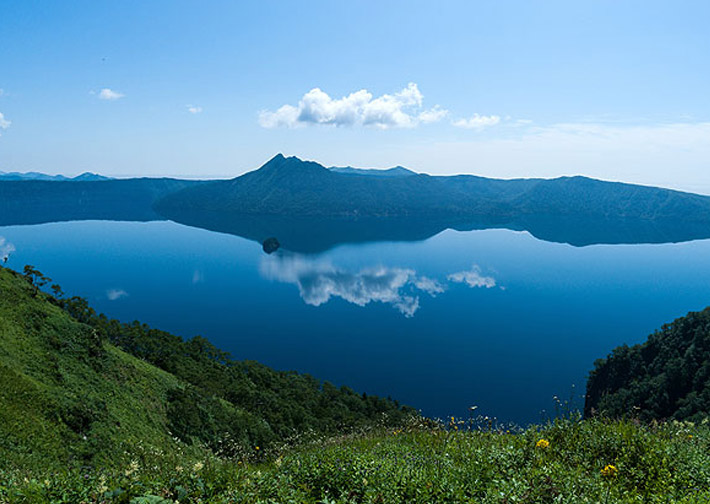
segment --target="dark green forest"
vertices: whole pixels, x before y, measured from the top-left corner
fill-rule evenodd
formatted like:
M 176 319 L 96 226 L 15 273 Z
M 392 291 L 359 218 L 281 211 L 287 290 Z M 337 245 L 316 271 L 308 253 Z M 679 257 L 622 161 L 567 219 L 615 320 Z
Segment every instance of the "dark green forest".
M 649 337 L 645 343 L 630 347 L 626 345 L 615 348 L 607 358 L 596 361 L 588 379 L 585 416 L 600 415 L 615 417 L 632 417 L 648 420 L 672 419 L 698 421 L 705 419 L 710 411 L 710 307 L 700 312 L 693 312 L 664 326 Z

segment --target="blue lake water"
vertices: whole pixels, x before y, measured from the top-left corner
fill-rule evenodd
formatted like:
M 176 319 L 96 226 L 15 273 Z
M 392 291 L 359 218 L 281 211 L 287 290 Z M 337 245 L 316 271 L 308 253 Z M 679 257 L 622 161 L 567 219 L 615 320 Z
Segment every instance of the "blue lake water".
M 606 355 L 615 345 L 639 343 L 664 323 L 710 304 L 710 240 L 658 245 L 594 245 L 581 248 L 538 240 L 526 232 L 495 230 L 462 232 L 447 231 L 419 242 L 382 242 L 339 246 L 320 254 L 302 255 L 281 250 L 267 256 L 257 242 L 164 221 L 144 223 L 88 221 L 0 227 L 0 236 L 14 248 L 7 265 L 16 269 L 31 263 L 61 285 L 68 294 L 86 297 L 97 310 L 124 321 L 138 320 L 185 337 L 200 334 L 239 359 L 254 359 L 279 369 L 294 369 L 363 392 L 393 397 L 431 416 L 466 416 L 468 406 L 477 405 L 479 413 L 522 424 L 539 421 L 543 410 L 554 411 L 553 396 L 583 395 L 586 377 L 595 359 Z

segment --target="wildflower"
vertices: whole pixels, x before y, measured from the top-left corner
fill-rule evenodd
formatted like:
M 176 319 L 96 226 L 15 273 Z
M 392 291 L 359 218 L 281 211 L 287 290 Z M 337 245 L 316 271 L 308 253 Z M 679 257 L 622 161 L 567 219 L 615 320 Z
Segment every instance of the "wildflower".
M 256 451 L 259 451 L 260 449 L 259 445 L 258 447 L 257 445 L 255 448 Z
M 196 462 L 194 466 L 194 471 L 197 472 L 198 472 L 203 469 L 204 465 L 204 463 L 200 462 Z
M 129 465 L 125 472 L 124 471 L 125 476 L 129 477 L 135 473 L 139 468 L 139 464 L 137 460 L 133 460 Z
M 615 478 L 617 476 L 618 470 L 614 465 L 606 465 L 601 471 L 601 473 L 602 477 L 606 478 L 611 479 Z
M 183 469 L 184 468 L 180 465 L 177 465 L 175 469 L 177 473 L 182 473 Z
M 536 446 L 538 448 L 545 449 L 549 447 L 550 443 L 548 440 L 544 439 L 541 439 L 537 441 Z
M 102 474 L 99 479 L 99 485 L 97 489 L 100 494 L 103 494 L 108 491 L 108 487 L 106 484 L 106 476 Z

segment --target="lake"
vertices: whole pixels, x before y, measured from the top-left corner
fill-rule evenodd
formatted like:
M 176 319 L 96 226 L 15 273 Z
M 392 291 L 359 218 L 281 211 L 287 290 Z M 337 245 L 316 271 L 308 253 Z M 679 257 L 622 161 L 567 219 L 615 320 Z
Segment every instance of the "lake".
M 710 239 L 675 244 L 574 246 L 538 240 L 527 232 L 496 229 L 463 232 L 447 230 L 421 241 L 375 242 L 337 245 L 319 253 L 296 253 L 281 249 L 269 256 L 256 241 L 165 221 L 147 222 L 84 221 L 0 227 L 0 236 L 14 248 L 7 265 L 18 270 L 30 263 L 59 283 L 68 294 L 86 297 L 96 310 L 126 322 L 138 320 L 185 337 L 200 334 L 238 359 L 253 359 L 282 370 L 295 370 L 367 393 L 393 397 L 431 416 L 467 416 L 469 406 L 478 406 L 478 413 L 526 425 L 554 414 L 553 395 L 565 400 L 574 395 L 580 406 L 587 374 L 596 360 L 618 345 L 639 343 L 662 324 L 710 304 Z

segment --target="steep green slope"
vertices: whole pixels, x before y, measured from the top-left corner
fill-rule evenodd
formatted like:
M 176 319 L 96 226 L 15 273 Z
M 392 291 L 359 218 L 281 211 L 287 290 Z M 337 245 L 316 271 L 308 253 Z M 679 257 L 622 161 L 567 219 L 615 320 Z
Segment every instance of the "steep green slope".
M 597 361 L 588 381 L 585 414 L 590 415 L 596 412 L 615 417 L 637 416 L 643 419 L 677 419 L 700 420 L 706 418 L 710 409 L 710 307 L 701 312 L 693 312 L 666 325 L 650 336 L 645 343 L 631 347 L 625 345 L 617 348 L 606 358 Z
M 256 362 L 235 362 L 200 337 L 188 341 L 138 323 L 124 324 L 95 313 L 82 298 L 57 299 L 42 292 L 38 287 L 45 278 L 32 268 L 23 275 L 0 267 L 0 464 L 41 466 L 48 465 L 113 465 L 130 456 L 135 446 L 145 444 L 167 453 L 206 449 L 230 457 L 256 445 L 265 446 L 305 432 L 330 433 L 386 421 L 398 423 L 412 412 L 388 400 L 357 394 L 345 387 L 338 388 L 303 374 L 275 371 Z
M 6 269 L 0 268 L 0 448 L 3 463 L 42 465 L 50 459 L 79 464 L 106 461 L 121 454 L 123 445 L 149 439 L 154 446 L 169 448 L 174 444 L 167 430 L 166 400 L 168 392 L 179 385 L 176 378 L 101 341 L 95 330 L 72 319 L 60 308 L 48 302 L 42 294 L 35 295 L 31 286 L 22 278 Z

